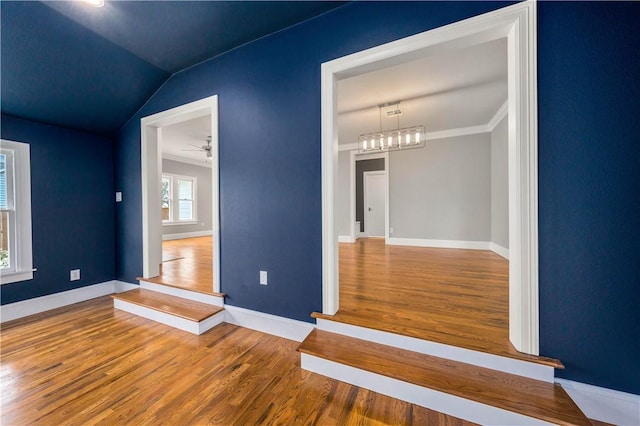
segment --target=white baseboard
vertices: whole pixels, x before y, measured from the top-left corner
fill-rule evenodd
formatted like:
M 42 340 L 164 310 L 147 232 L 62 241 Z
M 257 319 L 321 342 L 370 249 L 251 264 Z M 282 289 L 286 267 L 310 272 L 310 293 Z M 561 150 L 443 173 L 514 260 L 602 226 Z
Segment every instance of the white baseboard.
M 542 421 L 459 397 L 399 380 L 313 356 L 305 353 L 301 353 L 301 367 L 306 370 L 392 397 L 460 418 L 481 424 L 526 425 L 534 425 L 549 424 Z
M 640 395 L 636 395 L 559 378 L 555 381 L 560 384 L 584 413 L 588 417 L 592 419 L 618 425 L 640 425 Z
M 0 322 L 4 322 L 20 318 L 77 303 L 106 295 L 129 290 L 138 286 L 133 284 L 112 280 L 71 290 L 8 304 L 0 307 Z
M 190 320 L 163 312 L 133 303 L 118 299 L 114 299 L 114 308 L 175 328 L 194 334 L 199 335 L 203 333 L 224 321 L 224 316 L 223 311 L 200 322 Z
M 195 301 L 221 307 L 224 305 L 224 298 L 218 296 L 197 292 L 191 291 L 184 289 L 163 285 L 140 280 L 140 288 L 146 289 L 157 292 Z
M 411 238 L 399 238 L 394 237 L 386 239 L 386 244 L 391 245 L 398 245 L 422 247 L 445 248 L 467 249 L 484 250 L 490 250 L 490 243 L 483 241 L 472 241 L 450 240 L 423 239 Z
M 395 347 L 411 351 L 473 365 L 546 382 L 552 383 L 554 379 L 554 371 L 553 367 L 477 351 L 416 338 L 329 320 L 317 318 L 317 329 Z
M 230 305 L 225 305 L 226 321 L 228 323 L 299 342 L 303 341 L 314 328 L 314 324 L 273 315 L 234 306 Z
M 206 230 L 204 231 L 199 231 L 179 233 L 165 234 L 161 237 L 163 241 L 189 238 L 205 236 L 212 236 L 212 230 Z
M 481 241 L 444 240 L 408 238 L 403 238 L 391 237 L 386 240 L 386 245 L 398 245 L 422 247 L 441 248 L 469 249 L 478 250 L 488 250 L 492 251 L 508 260 L 509 258 L 509 250 L 493 242 Z
M 508 260 L 509 258 L 509 249 L 506 248 L 493 242 L 489 242 L 490 246 L 489 249 L 495 253 L 499 255 Z
M 355 242 L 355 239 L 350 236 L 346 235 L 347 236 L 340 236 L 338 237 L 338 241 L 341 243 L 351 243 Z

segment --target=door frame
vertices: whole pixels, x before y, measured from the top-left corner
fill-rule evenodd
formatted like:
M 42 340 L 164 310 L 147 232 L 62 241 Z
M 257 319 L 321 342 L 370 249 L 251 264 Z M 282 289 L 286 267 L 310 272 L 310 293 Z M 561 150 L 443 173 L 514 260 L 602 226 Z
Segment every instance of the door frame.
M 338 176 L 337 81 L 346 78 L 405 62 L 418 57 L 471 46 L 503 38 L 507 40 L 508 66 L 509 211 L 509 237 L 510 251 L 509 274 L 509 338 L 515 348 L 523 353 L 539 355 L 538 244 L 537 98 L 536 0 L 528 0 L 507 7 L 323 63 L 321 69 L 322 149 L 322 224 L 323 228 L 322 247 L 323 313 L 333 315 L 339 307 L 337 202 L 334 198 L 339 193 Z
M 364 212 L 365 218 L 367 214 L 367 207 L 368 202 L 367 191 L 367 178 L 370 176 L 381 175 L 385 176 L 384 195 L 384 200 L 385 222 L 384 227 L 385 231 L 382 237 L 384 237 L 386 242 L 387 238 L 388 230 L 387 232 L 389 222 L 387 218 L 387 214 L 389 205 L 387 198 L 388 198 L 388 181 L 386 177 L 386 163 L 385 166 L 385 170 L 381 170 L 369 171 L 363 172 L 363 203 L 365 208 Z M 365 224 L 364 231 L 366 237 L 370 237 L 367 227 L 367 220 L 365 220 Z M 380 237 L 379 235 L 374 237 Z
M 384 160 L 384 171 L 387 172 L 385 182 L 386 180 L 385 199 L 385 241 L 389 240 L 389 156 L 389 152 L 379 153 L 358 154 L 357 151 L 351 150 L 350 153 L 350 195 L 349 199 L 350 205 L 350 228 L 349 242 L 355 242 L 356 236 L 360 231 L 355 229 L 356 215 L 356 161 L 383 158 Z
M 211 140 L 212 213 L 213 275 L 212 288 L 214 292 L 220 292 L 220 252 L 219 199 L 219 147 L 218 124 L 218 97 L 215 95 L 141 118 L 141 159 L 142 197 L 142 224 L 143 278 L 150 278 L 159 275 L 159 267 L 162 260 L 162 224 L 160 207 L 160 182 L 162 170 L 162 154 L 161 139 L 163 127 L 208 115 L 211 117 Z

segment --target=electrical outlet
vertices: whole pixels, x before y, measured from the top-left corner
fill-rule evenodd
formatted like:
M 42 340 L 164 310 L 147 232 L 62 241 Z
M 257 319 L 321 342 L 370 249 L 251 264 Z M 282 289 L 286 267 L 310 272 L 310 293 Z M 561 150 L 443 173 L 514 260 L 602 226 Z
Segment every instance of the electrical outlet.
M 390 227 L 389 232 L 391 234 L 393 234 L 394 230 L 394 228 L 392 227 Z
M 70 271 L 70 281 L 73 281 L 80 280 L 80 269 L 75 269 Z
M 122 202 L 122 192 L 119 191 L 115 193 L 115 201 L 118 202 Z
M 267 285 L 268 283 L 267 275 L 267 271 L 260 271 L 260 282 L 258 282 L 262 285 Z

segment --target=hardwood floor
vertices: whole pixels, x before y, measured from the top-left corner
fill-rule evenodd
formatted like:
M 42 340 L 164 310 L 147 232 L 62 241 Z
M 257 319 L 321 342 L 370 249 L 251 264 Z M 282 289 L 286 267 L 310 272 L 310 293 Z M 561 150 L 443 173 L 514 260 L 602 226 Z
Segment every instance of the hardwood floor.
M 3 324 L 1 335 L 0 400 L 1 424 L 6 425 L 172 424 L 179 425 L 246 425 L 263 424 L 374 425 L 391 424 L 466 425 L 470 423 L 312 373 L 301 369 L 295 342 L 224 323 L 198 337 L 113 308 L 108 296 Z
M 330 316 L 319 314 L 315 316 L 457 346 L 562 367 L 558 361 L 542 357 L 535 357 L 517 352 L 508 340 L 508 261 L 491 251 L 414 247 L 385 245 L 384 239 L 362 238 L 353 243 L 340 243 L 340 308 L 336 315 Z
M 213 256 L 212 237 L 207 236 L 183 239 L 163 241 L 162 245 L 163 261 L 160 268 L 160 275 L 146 280 L 152 282 L 209 294 L 213 294 Z

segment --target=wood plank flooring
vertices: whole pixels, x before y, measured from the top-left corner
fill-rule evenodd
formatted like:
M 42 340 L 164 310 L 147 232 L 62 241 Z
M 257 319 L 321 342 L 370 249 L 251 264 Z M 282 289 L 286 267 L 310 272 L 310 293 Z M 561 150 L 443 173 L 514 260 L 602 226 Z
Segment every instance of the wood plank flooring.
M 162 247 L 163 259 L 173 259 L 162 263 L 160 267 L 160 276 L 146 279 L 147 281 L 209 294 L 218 294 L 213 292 L 213 249 L 211 236 L 162 241 Z
M 1 424 L 6 425 L 73 425 L 114 424 L 229 425 L 285 424 L 357 425 L 466 425 L 470 423 L 324 377 L 301 369 L 295 342 L 224 323 L 198 337 L 113 308 L 107 296 L 3 324 L 1 333 L 0 396 Z
M 481 351 L 561 367 L 561 362 L 552 359 L 521 354 L 510 343 L 508 337 L 508 261 L 491 251 L 414 247 L 385 245 L 384 239 L 362 238 L 353 243 L 341 243 L 339 247 L 339 274 L 340 308 L 335 316 L 318 314 L 314 316 Z

